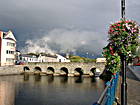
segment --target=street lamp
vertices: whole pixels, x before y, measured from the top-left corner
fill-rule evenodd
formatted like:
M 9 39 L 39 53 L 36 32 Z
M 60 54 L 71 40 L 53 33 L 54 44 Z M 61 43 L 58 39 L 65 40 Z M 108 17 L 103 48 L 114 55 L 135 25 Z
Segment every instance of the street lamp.
M 121 105 L 127 105 L 127 89 L 126 76 L 126 56 L 125 55 L 121 55 L 122 69 L 122 77 L 121 90 Z M 125 0 L 121 0 L 121 16 L 124 21 L 125 19 Z
M 121 0 L 121 13 L 122 19 L 125 19 L 125 0 Z

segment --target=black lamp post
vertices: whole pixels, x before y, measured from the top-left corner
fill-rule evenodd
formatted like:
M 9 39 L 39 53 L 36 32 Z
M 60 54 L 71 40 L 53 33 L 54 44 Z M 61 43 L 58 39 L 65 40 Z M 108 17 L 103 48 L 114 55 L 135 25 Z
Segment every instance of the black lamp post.
M 127 105 L 127 89 L 126 76 L 126 56 L 125 55 L 121 55 L 122 71 L 122 77 L 121 90 L 121 105 Z M 121 0 L 121 11 L 122 19 L 125 20 L 125 0 Z
M 122 67 L 122 71 L 121 74 L 122 72 L 122 77 L 121 90 L 121 105 L 127 105 L 127 89 L 126 76 L 126 56 L 122 55 L 121 56 Z
M 125 0 L 121 0 L 121 13 L 122 19 L 125 19 Z

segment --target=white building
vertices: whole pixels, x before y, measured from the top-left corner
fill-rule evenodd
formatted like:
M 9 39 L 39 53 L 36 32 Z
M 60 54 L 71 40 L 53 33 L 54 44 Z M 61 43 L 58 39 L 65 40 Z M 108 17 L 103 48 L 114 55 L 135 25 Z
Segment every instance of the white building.
M 70 60 L 58 54 L 56 54 L 57 58 L 57 61 L 60 62 L 70 62 Z
M 6 32 L 0 31 L 0 66 L 10 65 L 14 65 L 15 63 L 15 61 L 16 57 L 15 59 L 16 55 L 15 57 L 16 52 L 15 54 L 16 48 L 16 40 L 12 32 L 10 31 Z
M 20 54 L 22 55 L 19 55 L 18 59 L 19 58 L 17 62 L 17 64 L 21 62 L 21 63 L 34 62 L 38 62 L 38 58 L 34 55 Z
M 56 55 L 50 55 L 40 54 L 38 58 L 38 61 L 41 62 L 58 62 L 57 57 Z
M 58 54 L 54 55 L 41 54 L 37 56 L 38 55 L 32 55 L 24 54 L 20 54 L 19 57 L 16 57 L 20 59 L 17 59 L 17 64 L 20 63 L 18 64 L 22 63 L 35 62 L 69 62 L 71 61 L 62 56 Z

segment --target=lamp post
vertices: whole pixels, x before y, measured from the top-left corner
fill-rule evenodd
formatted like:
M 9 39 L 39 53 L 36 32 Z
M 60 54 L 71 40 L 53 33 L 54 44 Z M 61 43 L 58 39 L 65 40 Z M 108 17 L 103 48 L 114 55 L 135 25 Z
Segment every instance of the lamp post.
M 126 76 L 126 57 L 123 53 L 121 56 L 122 70 L 122 77 L 121 90 L 121 105 L 127 105 L 127 89 Z M 123 20 L 125 20 L 125 0 L 121 0 L 121 15 Z
M 122 72 L 122 76 L 121 89 L 121 105 L 127 105 L 127 89 L 126 76 L 126 56 L 122 55 L 121 56 L 122 67 L 122 71 L 121 74 Z
M 121 13 L 122 19 L 125 19 L 125 0 L 121 0 Z

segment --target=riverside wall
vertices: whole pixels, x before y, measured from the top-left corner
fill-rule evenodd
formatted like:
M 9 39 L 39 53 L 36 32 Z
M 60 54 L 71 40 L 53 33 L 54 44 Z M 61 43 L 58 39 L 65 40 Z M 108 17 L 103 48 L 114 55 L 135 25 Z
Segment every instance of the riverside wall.
M 5 75 L 16 75 L 24 73 L 23 72 L 22 68 L 24 67 L 21 65 L 15 65 L 13 66 L 1 66 L 0 69 L 0 76 Z

